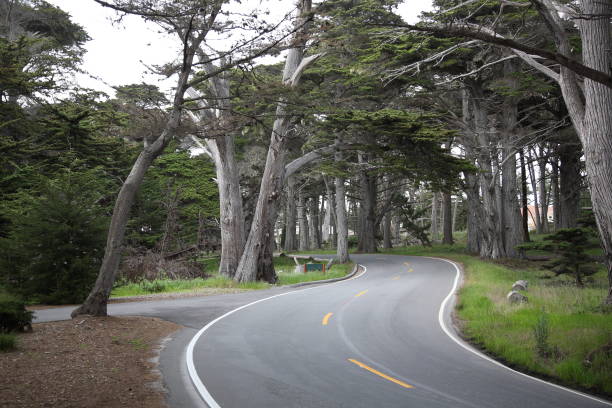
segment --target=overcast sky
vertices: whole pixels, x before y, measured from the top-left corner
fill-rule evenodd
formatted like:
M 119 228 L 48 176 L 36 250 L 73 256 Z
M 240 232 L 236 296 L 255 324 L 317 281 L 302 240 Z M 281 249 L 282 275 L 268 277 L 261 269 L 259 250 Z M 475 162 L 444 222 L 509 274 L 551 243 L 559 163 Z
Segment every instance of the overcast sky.
M 78 75 L 76 81 L 82 86 L 102 90 L 112 95 L 112 89 L 104 84 L 118 85 L 144 82 L 157 84 L 163 89 L 169 87 L 168 82 L 164 83 L 158 75 L 147 74 L 147 66 L 166 63 L 176 57 L 179 44 L 174 38 L 158 33 L 158 28 L 154 24 L 145 22 L 138 17 L 126 16 L 121 24 L 113 24 L 110 20 L 116 13 L 97 4 L 92 0 L 46 0 L 70 14 L 74 22 L 82 25 L 92 39 L 86 45 L 87 52 L 84 59 L 84 68 L 90 76 Z M 272 10 L 271 16 L 280 18 L 294 7 L 294 0 L 248 0 L 244 2 L 252 8 L 259 7 Z M 406 0 L 399 10 L 401 15 L 409 22 L 416 22 L 420 13 L 431 8 L 431 0 Z

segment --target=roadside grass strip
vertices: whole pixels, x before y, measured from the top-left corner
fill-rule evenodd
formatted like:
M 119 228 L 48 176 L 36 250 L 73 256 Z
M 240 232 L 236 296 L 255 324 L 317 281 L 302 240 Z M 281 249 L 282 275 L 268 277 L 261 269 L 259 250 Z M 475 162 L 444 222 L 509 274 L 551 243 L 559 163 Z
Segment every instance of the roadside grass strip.
M 460 263 L 464 266 L 464 286 L 459 290 L 456 312 L 463 336 L 480 348 L 516 369 L 553 378 L 561 384 L 608 396 L 612 396 L 612 360 L 608 351 L 612 341 L 612 315 L 601 303 L 607 294 L 606 272 L 602 268 L 584 288 L 578 288 L 565 276 L 556 277 L 533 262 L 507 261 L 503 264 L 484 260 L 466 254 L 462 246 L 435 246 L 430 248 L 418 247 L 392 249 L 387 253 L 447 258 Z M 507 301 L 506 296 L 515 281 L 526 278 L 529 282 L 528 292 L 523 293 L 529 298 L 527 303 L 512 305 Z M 536 326 L 545 324 L 543 335 L 536 335 Z
M 348 361 L 382 378 L 392 382 L 406 388 L 410 389 L 414 388 L 413 386 L 395 378 L 389 376 L 385 374 L 354 359 L 348 359 Z
M 274 286 L 260 281 L 254 282 L 239 283 L 228 277 L 218 274 L 219 258 L 207 258 L 200 261 L 204 273 L 211 276 L 191 279 L 165 279 L 145 280 L 138 282 L 124 283 L 114 287 L 110 297 L 117 298 L 132 296 L 141 296 L 159 293 L 176 293 L 195 292 L 200 289 L 213 288 L 245 290 L 253 290 L 266 289 Z M 338 278 L 342 278 L 352 271 L 355 263 L 335 264 L 325 273 L 319 272 L 299 273 L 295 271 L 295 263 L 291 257 L 276 257 L 274 260 L 278 278 L 277 285 L 286 285 Z

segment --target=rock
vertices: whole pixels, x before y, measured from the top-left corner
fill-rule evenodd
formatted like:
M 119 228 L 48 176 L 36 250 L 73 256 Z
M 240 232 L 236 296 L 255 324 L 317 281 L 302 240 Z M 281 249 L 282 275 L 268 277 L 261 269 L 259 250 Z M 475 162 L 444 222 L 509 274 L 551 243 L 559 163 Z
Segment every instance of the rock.
M 526 303 L 528 300 L 527 296 L 524 295 L 514 290 L 510 292 L 509 292 L 507 296 L 507 298 L 511 304 L 524 303 Z
M 523 291 L 527 291 L 528 285 L 528 281 L 524 280 L 518 280 L 513 284 L 512 289 L 514 291 L 518 291 L 522 290 Z

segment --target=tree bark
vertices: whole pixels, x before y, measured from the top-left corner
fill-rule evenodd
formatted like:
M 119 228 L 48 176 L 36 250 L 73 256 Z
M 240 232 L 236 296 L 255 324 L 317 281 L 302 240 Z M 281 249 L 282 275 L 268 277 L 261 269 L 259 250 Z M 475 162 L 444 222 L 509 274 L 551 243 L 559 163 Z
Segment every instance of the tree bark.
M 612 161 L 612 88 L 590 79 L 584 79 L 584 95 L 586 103 L 583 122 L 577 126 L 585 153 L 585 161 L 588 180 L 590 185 L 593 207 L 604 249 L 608 271 L 609 289 L 606 304 L 612 304 Z M 609 49 L 611 35 L 610 18 L 612 11 L 612 3 L 596 0 L 582 0 L 582 11 L 588 16 L 595 16 L 580 22 L 583 44 L 583 62 L 588 66 L 612 76 L 612 56 Z M 572 114 L 572 119 L 576 125 L 581 119 Z
M 294 251 L 297 249 L 296 240 L 296 219 L 297 215 L 295 187 L 295 178 L 290 176 L 287 180 L 286 209 L 285 238 L 284 250 L 288 252 Z
M 553 219 L 554 223 L 553 224 L 554 231 L 557 231 L 560 227 L 560 200 L 559 177 L 559 165 L 558 156 L 553 156 L 550 161 L 552 170 L 551 173 L 551 193 L 552 197 Z
M 503 155 L 504 157 L 502 164 L 502 205 L 503 210 L 502 230 L 505 254 L 507 257 L 516 258 L 522 255 L 522 251 L 517 250 L 516 247 L 523 242 L 523 233 L 521 229 L 521 217 L 518 197 L 515 142 L 513 142 L 517 130 L 518 114 L 518 104 L 515 97 L 507 96 L 503 107 L 502 120 L 503 127 L 502 134 Z M 504 72 L 509 89 L 515 92 L 518 88 L 518 81 L 515 76 L 518 69 L 514 61 L 506 61 L 504 65 Z
M 367 169 L 362 169 L 359 174 L 360 190 L 361 194 L 360 219 L 361 220 L 358 247 L 358 252 L 371 253 L 377 251 L 376 238 L 376 233 L 377 229 L 376 222 L 376 213 L 375 215 L 377 193 L 376 188 L 376 177 L 369 175 Z M 360 164 L 367 165 L 365 155 L 360 153 Z
M 580 159 L 582 152 L 578 143 L 563 143 L 558 148 L 558 152 L 560 161 L 559 170 L 559 224 L 559 228 L 572 228 L 576 227 L 580 209 L 580 195 L 582 188 L 581 166 Z
M 541 233 L 542 228 L 542 224 L 540 214 L 540 208 L 538 196 L 538 190 L 533 162 L 534 158 L 530 157 L 527 164 L 529 169 L 529 173 L 532 190 L 532 192 L 534 199 L 533 212 L 528 212 L 534 222 L 537 233 Z
M 454 243 L 453 236 L 453 226 L 452 197 L 450 193 L 442 193 L 443 225 L 443 238 L 442 243 L 447 245 L 451 245 Z
M 431 216 L 430 220 L 431 220 L 430 230 L 431 240 L 433 242 L 437 242 L 439 237 L 438 222 L 438 209 L 439 205 L 438 200 L 439 193 L 434 191 L 432 194 Z
M 336 177 L 334 181 L 335 185 L 336 222 L 337 242 L 336 261 L 339 263 L 346 263 L 350 261 L 348 251 L 348 222 L 345 203 L 346 199 L 345 194 L 344 178 Z M 338 151 L 335 155 L 336 162 L 342 162 L 342 153 Z
M 472 94 L 472 98 L 471 104 L 474 114 L 474 125 L 478 142 L 479 149 L 477 155 L 480 170 L 479 175 L 482 198 L 483 218 L 479 221 L 482 225 L 482 240 L 480 246 L 480 255 L 484 258 L 498 259 L 505 257 L 505 252 L 501 235 L 499 232 L 499 215 L 496 191 L 497 182 L 497 178 L 493 172 L 492 162 L 497 156 L 494 145 L 491 141 L 488 131 L 488 112 L 484 105 L 485 101 L 484 95 L 481 85 L 473 82 L 470 89 Z
M 547 167 L 548 161 L 546 157 L 546 153 L 544 148 L 542 145 L 540 148 L 540 153 L 537 160 L 539 169 L 539 200 L 541 208 L 540 212 L 541 228 L 538 233 L 548 233 L 548 192 L 546 180 Z
M 299 251 L 306 251 L 310 249 L 309 242 L 309 229 L 306 211 L 306 202 L 303 191 L 299 191 L 298 195 L 297 214 L 299 226 Z
M 528 223 L 529 212 L 528 207 L 528 197 L 527 178 L 525 161 L 523 148 L 520 148 L 519 152 L 521 171 L 521 194 L 522 216 L 522 220 L 523 240 L 526 242 L 530 242 Z
M 320 245 L 319 224 L 319 217 L 318 196 L 315 198 L 311 197 L 308 201 L 308 225 L 309 237 L 310 241 L 309 246 L 312 249 L 318 249 L 322 246 Z

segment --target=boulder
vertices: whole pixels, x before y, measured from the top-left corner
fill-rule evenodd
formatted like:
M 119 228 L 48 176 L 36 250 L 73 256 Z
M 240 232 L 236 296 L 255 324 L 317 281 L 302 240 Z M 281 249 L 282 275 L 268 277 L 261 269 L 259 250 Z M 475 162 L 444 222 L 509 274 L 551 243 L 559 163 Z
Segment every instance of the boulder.
M 513 284 L 512 289 L 514 291 L 527 291 L 528 285 L 528 281 L 524 280 L 518 280 Z
M 513 290 L 513 291 L 509 292 L 507 296 L 508 301 L 512 304 L 522 303 L 526 303 L 528 300 L 527 296 L 524 295 L 517 291 Z

